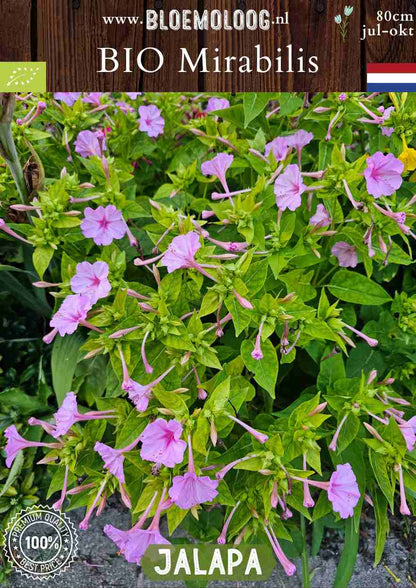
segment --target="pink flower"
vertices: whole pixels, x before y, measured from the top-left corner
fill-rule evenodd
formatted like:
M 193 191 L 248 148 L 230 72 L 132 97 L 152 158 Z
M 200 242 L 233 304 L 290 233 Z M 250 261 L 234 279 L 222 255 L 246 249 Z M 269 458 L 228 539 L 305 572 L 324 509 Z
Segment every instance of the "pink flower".
M 251 355 L 255 360 L 259 360 L 263 359 L 263 355 L 261 347 L 261 337 L 263 326 L 264 323 L 262 322 L 259 327 L 258 333 L 256 337 L 255 347 L 254 348 L 251 354 Z
M 236 511 L 240 504 L 240 501 L 238 501 L 231 511 L 224 524 L 221 532 L 220 535 L 217 540 L 217 543 L 221 545 L 226 544 L 227 534 L 228 528 L 233 517 Z
M 383 136 L 391 137 L 391 136 L 395 130 L 394 127 L 387 127 L 383 126 L 382 128 L 381 126 L 381 132 Z
M 96 245 L 110 245 L 114 239 L 119 239 L 123 238 L 126 232 L 126 224 L 120 211 L 113 205 L 107 205 L 106 207 L 100 206 L 96 209 L 87 207 L 84 212 L 84 218 L 81 224 L 81 229 L 84 236 L 93 239 Z
M 35 442 L 24 439 L 18 432 L 15 425 L 11 425 L 4 431 L 4 435 L 7 439 L 7 443 L 5 448 L 6 456 L 6 466 L 10 468 L 19 451 L 29 447 L 43 447 L 54 448 L 61 447 L 61 444 L 55 443 L 51 443 Z
M 103 443 L 99 442 L 95 443 L 94 449 L 103 459 L 105 468 L 114 476 L 116 477 L 121 484 L 125 484 L 125 479 L 123 467 L 124 461 L 124 453 L 128 453 L 130 451 L 136 446 L 140 439 L 139 437 L 126 447 L 119 449 L 114 449 Z
M 219 153 L 212 159 L 208 161 L 203 162 L 201 166 L 201 172 L 206 176 L 216 176 L 222 184 L 223 188 L 228 195 L 229 191 L 228 185 L 226 179 L 226 173 L 233 161 L 233 156 L 229 154 L 223 153 Z
M 142 446 L 140 455 L 143 460 L 159 463 L 167 467 L 171 468 L 178 464 L 182 463 L 187 444 L 185 441 L 180 439 L 183 431 L 182 424 L 176 420 L 165 421 L 164 419 L 159 419 L 147 425 L 140 437 L 140 441 L 142 442 Z
M 252 306 L 251 302 L 241 295 L 234 289 L 233 292 L 233 294 L 241 306 L 246 309 L 251 310 L 253 309 L 253 304 Z
M 360 493 L 355 475 L 349 463 L 338 465 L 336 469 L 332 474 L 329 482 L 323 482 L 292 476 L 293 479 L 312 486 L 320 488 L 328 492 L 328 499 L 332 502 L 333 510 L 339 513 L 340 517 L 344 519 L 353 516 L 354 508 L 358 502 L 360 497 Z
M 286 137 L 285 138 L 288 145 L 294 148 L 299 152 L 301 150 L 312 141 L 314 137 L 313 133 L 300 129 L 295 133 Z
M 207 108 L 206 106 L 205 112 L 210 112 L 218 110 L 226 109 L 230 107 L 230 104 L 228 100 L 224 98 L 215 97 L 211 97 L 208 101 Z
M 6 222 L 2 219 L 0 219 L 0 230 L 4 232 L 10 236 L 15 238 L 27 244 L 32 245 L 30 242 L 21 236 L 17 234 L 17 233 L 7 226 Z
M 288 137 L 277 137 L 270 142 L 266 144 L 265 149 L 265 156 L 268 157 L 269 153 L 272 152 L 276 161 L 282 161 L 286 158 L 289 148 Z
M 225 250 L 229 252 L 243 252 L 250 245 L 246 242 L 228 242 L 220 241 L 216 239 L 212 238 L 208 235 L 206 238 L 212 243 Z
M 143 363 L 147 374 L 152 374 L 154 370 L 154 369 L 149 363 L 147 359 L 145 345 L 146 345 L 146 341 L 151 331 L 147 331 L 144 336 L 141 346 L 141 354 Z
M 69 468 L 67 465 L 65 468 L 64 479 L 60 497 L 52 506 L 55 510 L 61 510 L 66 497 L 67 491 L 68 480 Z
M 85 324 L 88 311 L 92 308 L 92 302 L 90 296 L 83 294 L 76 294 L 67 296 L 50 322 L 50 326 L 57 329 L 61 337 L 62 336 L 74 333 L 79 324 Z
M 155 544 L 171 544 L 161 535 L 159 527 L 161 511 L 164 503 L 164 499 L 166 490 L 164 488 L 153 520 L 147 530 L 143 530 L 142 528 L 151 509 L 156 495 L 155 493 L 150 503 L 136 525 L 128 531 L 123 531 L 110 525 L 104 526 L 104 532 L 117 546 L 127 561 L 139 565 L 142 557 L 150 545 Z
M 195 255 L 201 246 L 199 235 L 193 231 L 184 235 L 179 235 L 172 240 L 167 250 L 164 254 L 161 264 L 167 268 L 169 274 L 176 270 L 190 268 L 195 266 Z
M 408 422 L 408 424 L 412 426 L 415 433 L 416 435 L 416 416 L 412 417 Z
M 28 420 L 28 424 L 31 426 L 41 426 L 47 434 L 51 434 L 55 430 L 55 426 L 54 425 L 50 423 L 34 417 L 30 417 Z
M 404 169 L 404 164 L 391 153 L 385 155 L 380 151 L 367 158 L 367 166 L 364 172 L 368 193 L 377 198 L 381 196 L 389 196 L 399 189 L 402 183 L 402 179 L 401 175 Z
M 170 545 L 170 542 L 162 536 L 159 529 L 152 530 L 150 527 L 146 530 L 139 529 L 126 538 L 125 533 L 109 525 L 105 525 L 104 530 L 105 534 L 116 543 L 127 562 L 140 564 L 141 559 L 150 545 Z M 120 546 L 123 546 L 122 550 Z
M 126 92 L 126 95 L 132 100 L 136 100 L 138 96 L 142 95 L 142 93 L 140 92 Z
M 385 106 L 381 106 L 377 109 L 379 113 L 380 111 L 381 117 L 381 122 L 383 123 L 387 121 L 390 117 L 395 108 L 394 106 L 391 106 L 387 108 L 383 107 Z
M 399 479 L 400 497 L 400 512 L 401 514 L 406 516 L 410 516 L 411 514 L 410 510 L 407 504 L 406 497 L 404 482 L 402 466 L 402 464 L 398 464 Z
M 190 436 L 188 438 L 188 446 L 189 456 L 188 471 L 182 476 L 174 476 L 171 487 L 169 490 L 169 495 L 173 502 L 182 509 L 189 509 L 203 503 L 212 501 L 217 495 L 218 480 L 213 480 L 207 476 L 197 476 L 195 472 L 192 449 L 192 444 Z
M 307 508 L 311 508 L 313 507 L 315 503 L 310 492 L 309 485 L 306 481 L 304 484 L 304 491 L 303 506 Z M 304 454 L 303 457 L 303 470 L 307 471 L 307 461 L 306 454 Z
M 391 210 L 387 210 L 378 205 L 376 202 L 373 202 L 373 206 L 380 212 L 384 215 L 390 218 L 396 222 L 399 226 L 403 225 L 406 221 L 406 213 L 402 211 L 400 212 L 392 212 Z
M 55 100 L 62 101 L 68 106 L 71 107 L 78 99 L 82 94 L 81 92 L 56 92 L 58 93 L 54 93 L 54 96 Z
M 124 114 L 131 114 L 135 112 L 135 109 L 129 104 L 123 101 L 118 101 L 117 100 L 116 105 Z
M 358 263 L 358 260 L 355 246 L 343 241 L 341 241 L 334 244 L 331 250 L 332 254 L 337 257 L 340 267 L 356 267 Z
M 357 480 L 350 464 L 346 463 L 337 466 L 337 468 L 330 478 L 329 482 L 319 482 L 305 478 L 300 478 L 296 476 L 292 476 L 293 480 L 319 488 L 328 492 L 328 498 L 332 503 L 332 507 L 336 513 L 337 511 L 341 518 L 345 519 L 354 515 L 354 509 L 360 498 L 360 491 L 358 487 Z
M 99 261 L 92 263 L 85 261 L 78 264 L 76 269 L 76 273 L 71 280 L 71 287 L 73 292 L 86 295 L 90 298 L 92 304 L 95 304 L 99 299 L 107 297 L 111 289 L 110 283 L 108 279 L 109 267 L 106 262 Z
M 287 557 L 283 551 L 280 545 L 274 532 L 272 527 L 265 524 L 264 527 L 265 532 L 270 542 L 272 547 L 275 554 L 282 566 L 285 572 L 288 576 L 292 576 L 296 571 L 296 567 Z
M 309 224 L 314 226 L 321 227 L 329 226 L 331 223 L 331 219 L 327 210 L 323 204 L 318 204 L 316 210 L 315 214 L 309 219 Z
M 237 423 L 249 432 L 252 436 L 256 438 L 257 441 L 263 444 L 269 439 L 268 435 L 262 433 L 251 427 L 239 419 L 229 414 L 225 415 L 233 421 Z
M 163 134 L 165 122 L 161 115 L 161 111 L 155 105 L 151 105 L 147 106 L 141 105 L 138 110 L 139 114 L 139 127 L 140 131 L 146 132 L 149 137 L 156 137 L 161 134 Z
M 329 446 L 329 450 L 332 451 L 336 451 L 337 449 L 337 444 L 339 436 L 341 432 L 341 430 L 347 418 L 347 415 L 344 415 L 340 422 L 340 423 L 337 428 L 331 442 Z
M 102 411 L 91 411 L 83 414 L 79 413 L 76 398 L 74 392 L 68 392 L 62 404 L 54 416 L 56 426 L 55 430 L 51 435 L 56 438 L 67 433 L 69 430 L 76 422 L 89 420 L 110 418 L 114 418 L 114 410 Z
M 378 345 L 378 340 L 377 340 L 373 338 L 369 337 L 362 332 L 349 325 L 345 323 L 342 325 L 346 328 L 350 330 L 359 337 L 363 339 L 370 347 L 374 347 Z
M 128 392 L 129 399 L 131 400 L 139 412 L 143 412 L 147 410 L 148 405 L 153 388 L 158 384 L 173 370 L 175 366 L 169 368 L 157 378 L 148 384 L 142 385 L 130 378 L 129 374 L 123 353 L 120 351 L 120 358 L 122 363 L 123 373 L 122 389 Z
M 257 453 L 251 455 L 247 455 L 234 461 L 229 463 L 219 470 L 216 474 L 217 481 L 218 480 L 222 480 L 228 472 L 240 463 L 258 457 Z
M 302 153 L 302 149 L 312 141 L 314 137 L 313 133 L 305 131 L 301 129 L 292 135 L 286 137 L 288 145 L 296 149 L 298 158 L 298 163 L 300 167 L 301 165 Z
M 88 529 L 89 525 L 89 520 L 95 508 L 99 502 L 107 482 L 107 478 L 104 478 L 100 486 L 92 504 L 86 512 L 83 520 L 79 524 L 79 529 L 84 530 Z M 97 517 L 105 504 L 106 497 L 105 493 L 103 498 L 97 509 Z
M 93 104 L 95 106 L 100 106 L 102 96 L 104 96 L 104 93 L 100 92 L 90 92 L 88 95 L 82 98 L 82 102 L 85 103 Z
M 189 509 L 203 503 L 212 501 L 217 495 L 218 480 L 213 480 L 207 476 L 198 476 L 193 472 L 188 471 L 182 476 L 175 476 L 172 482 L 172 486 L 169 490 L 169 495 L 173 502 L 182 509 Z
M 95 132 L 88 130 L 84 130 L 79 133 L 76 140 L 74 144 L 76 152 L 83 158 L 87 158 L 95 156 L 101 157 L 104 149 L 105 151 L 105 141 L 102 137 L 101 132 Z
M 416 437 L 414 429 L 412 425 L 412 418 L 408 421 L 404 421 L 398 424 L 403 436 L 406 443 L 407 449 L 408 451 L 412 451 L 414 449 L 416 442 Z M 413 419 L 416 419 L 414 416 Z
M 303 183 L 299 167 L 295 164 L 290 164 L 280 176 L 276 180 L 274 186 L 274 192 L 276 196 L 276 203 L 278 208 L 283 211 L 287 209 L 294 211 L 301 205 L 301 195 L 306 191 L 307 186 Z
M 354 508 L 357 504 L 360 497 L 360 493 L 355 475 L 350 464 L 339 464 L 331 476 L 328 489 L 328 498 L 332 503 L 334 511 L 339 513 L 341 518 L 344 519 L 353 516 L 354 512 Z

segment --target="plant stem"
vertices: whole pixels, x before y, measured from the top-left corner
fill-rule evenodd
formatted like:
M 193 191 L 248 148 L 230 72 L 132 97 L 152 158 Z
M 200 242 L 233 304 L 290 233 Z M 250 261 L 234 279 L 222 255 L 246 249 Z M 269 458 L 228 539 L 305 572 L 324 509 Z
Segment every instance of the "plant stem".
M 311 584 L 310 579 L 309 566 L 307 545 L 306 534 L 306 530 L 305 517 L 301 513 L 300 517 L 302 538 L 302 588 L 310 588 Z
M 0 93 L 0 154 L 5 160 L 10 170 L 16 185 L 17 190 L 22 204 L 27 204 L 28 191 L 24 177 L 23 170 L 19 160 L 11 129 L 11 124 L 13 115 L 15 100 L 14 94 L 4 93 Z

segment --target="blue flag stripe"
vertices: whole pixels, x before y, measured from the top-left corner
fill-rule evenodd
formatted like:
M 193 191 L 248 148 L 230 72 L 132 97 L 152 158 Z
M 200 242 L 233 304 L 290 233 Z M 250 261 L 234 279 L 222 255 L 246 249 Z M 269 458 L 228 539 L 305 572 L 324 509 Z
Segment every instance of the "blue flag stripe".
M 404 92 L 402 91 L 416 92 L 416 83 L 375 83 L 367 83 L 367 90 L 372 91 L 386 92 L 393 91 Z

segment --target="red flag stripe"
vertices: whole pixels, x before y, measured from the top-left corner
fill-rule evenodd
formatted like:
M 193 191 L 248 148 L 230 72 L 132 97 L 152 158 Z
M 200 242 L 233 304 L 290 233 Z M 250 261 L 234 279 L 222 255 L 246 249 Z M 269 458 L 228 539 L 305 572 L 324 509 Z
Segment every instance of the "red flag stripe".
M 367 63 L 367 73 L 416 73 L 416 63 Z

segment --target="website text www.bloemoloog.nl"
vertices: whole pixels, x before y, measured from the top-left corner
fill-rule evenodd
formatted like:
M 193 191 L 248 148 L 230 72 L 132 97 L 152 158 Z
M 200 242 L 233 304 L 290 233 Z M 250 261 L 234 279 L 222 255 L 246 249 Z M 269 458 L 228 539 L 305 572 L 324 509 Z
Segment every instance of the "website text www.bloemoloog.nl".
M 269 10 L 262 9 L 257 11 L 252 9 L 246 11 L 240 10 L 208 10 L 200 11 L 188 9 L 184 10 L 146 10 L 142 16 L 102 16 L 105 25 L 143 25 L 148 30 L 185 30 L 189 31 L 196 30 L 269 30 L 274 25 L 289 25 L 289 13 L 285 12 L 272 16 Z

